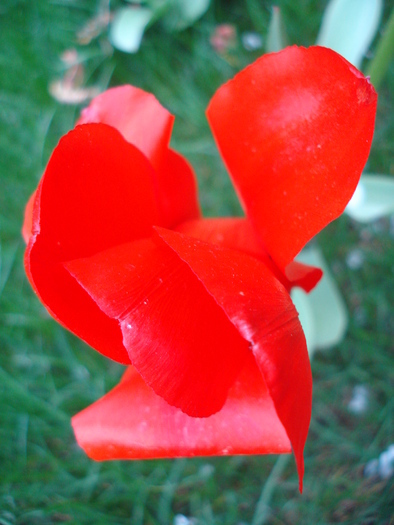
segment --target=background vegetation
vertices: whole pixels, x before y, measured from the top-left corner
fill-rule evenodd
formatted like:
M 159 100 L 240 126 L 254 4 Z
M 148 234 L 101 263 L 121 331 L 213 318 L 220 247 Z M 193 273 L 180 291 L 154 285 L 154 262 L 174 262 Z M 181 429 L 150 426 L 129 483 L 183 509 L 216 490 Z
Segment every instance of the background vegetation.
M 182 524 L 181 515 L 195 519 L 184 524 L 269 524 L 393 524 L 393 480 L 364 476 L 366 462 L 378 457 L 393 441 L 394 233 L 394 222 L 384 219 L 363 227 L 342 216 L 319 236 L 318 241 L 343 292 L 351 318 L 347 337 L 341 345 L 325 353 L 317 353 L 313 362 L 314 388 L 313 418 L 305 452 L 306 468 L 304 495 L 299 496 L 294 462 L 278 463 L 275 457 L 204 458 L 191 460 L 94 463 L 75 444 L 69 417 L 101 396 L 116 383 L 123 369 L 97 354 L 51 320 L 32 292 L 23 271 L 23 244 L 20 234 L 24 205 L 41 176 L 51 151 L 63 133 L 71 128 L 82 106 L 61 104 L 49 94 L 48 85 L 65 74 L 65 64 L 59 59 L 66 50 L 77 47 L 85 75 L 85 85 L 101 87 L 129 82 L 153 92 L 177 117 L 172 145 L 188 157 L 198 174 L 202 206 L 206 215 L 227 215 L 241 212 L 213 142 L 204 114 L 209 99 L 220 84 L 265 50 L 246 51 L 239 37 L 246 31 L 256 31 L 265 39 L 273 2 L 253 0 L 215 0 L 201 20 L 185 31 L 170 34 L 158 23 L 148 29 L 138 54 L 131 55 L 112 50 L 104 33 L 84 46 L 78 43 L 77 33 L 99 12 L 99 0 L 1 0 L 0 12 L 0 525 L 68 523 L 92 524 Z M 380 87 L 377 125 L 368 171 L 394 175 L 392 148 L 394 127 L 390 94 L 394 93 L 394 70 L 392 66 Z M 290 42 L 310 46 L 315 40 L 326 1 L 322 0 L 279 0 Z M 232 23 L 237 27 L 237 42 L 224 56 L 214 51 L 209 40 L 217 24 Z M 366 386 L 369 405 L 360 415 L 350 412 L 348 405 L 356 385 Z M 388 18 L 391 2 L 385 2 L 384 22 Z

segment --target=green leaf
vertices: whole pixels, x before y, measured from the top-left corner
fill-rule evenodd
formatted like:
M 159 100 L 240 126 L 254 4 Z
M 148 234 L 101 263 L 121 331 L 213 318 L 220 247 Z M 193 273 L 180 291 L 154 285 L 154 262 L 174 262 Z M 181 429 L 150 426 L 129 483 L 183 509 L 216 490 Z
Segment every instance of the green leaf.
M 164 22 L 168 29 L 173 30 L 182 30 L 190 26 L 198 20 L 207 10 L 211 0 L 173 0 L 172 8 L 166 17 Z
M 344 211 L 353 219 L 363 223 L 367 223 L 394 213 L 394 178 L 387 175 L 380 175 L 364 174 L 361 179 L 352 198 Z
M 286 34 L 285 26 L 283 20 L 281 13 L 280 8 L 276 6 L 272 6 L 272 12 L 268 30 L 266 46 L 266 51 L 267 53 L 280 51 L 286 47 L 288 40 Z
M 371 43 L 378 29 L 382 13 L 383 5 L 383 0 L 331 0 L 328 5 L 324 13 L 321 27 L 316 44 L 328 47 L 338 52 L 354 65 L 359 68 L 363 58 Z
M 309 353 L 311 357 L 316 349 L 327 349 L 339 343 L 343 338 L 347 328 L 348 322 L 348 316 L 346 306 L 333 277 L 329 271 L 321 251 L 316 247 L 308 247 L 301 252 L 297 260 L 304 263 L 322 268 L 324 273 L 323 277 L 314 290 L 307 294 L 302 289 L 294 289 L 291 293 L 292 298 L 300 317 L 307 341 Z
M 115 48 L 128 53 L 134 53 L 138 51 L 146 27 L 152 19 L 153 12 L 147 8 L 134 6 L 120 9 L 116 12 L 110 27 L 109 37 L 112 44 Z

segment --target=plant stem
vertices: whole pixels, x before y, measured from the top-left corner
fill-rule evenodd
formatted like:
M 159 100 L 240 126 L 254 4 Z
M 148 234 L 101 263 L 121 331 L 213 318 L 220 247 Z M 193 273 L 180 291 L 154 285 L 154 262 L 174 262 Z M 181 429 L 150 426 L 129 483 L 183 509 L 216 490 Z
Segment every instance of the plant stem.
M 277 485 L 278 481 L 284 470 L 291 456 L 289 455 L 281 455 L 276 462 L 264 485 L 258 502 L 256 508 L 251 525 L 264 525 L 270 514 L 270 509 L 269 505 L 274 491 Z

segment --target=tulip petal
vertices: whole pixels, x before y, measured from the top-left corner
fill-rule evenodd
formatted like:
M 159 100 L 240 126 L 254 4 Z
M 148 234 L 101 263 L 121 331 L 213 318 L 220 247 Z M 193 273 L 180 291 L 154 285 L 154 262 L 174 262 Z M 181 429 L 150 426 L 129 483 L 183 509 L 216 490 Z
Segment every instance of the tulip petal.
M 114 245 L 147 236 L 151 231 L 151 223 L 157 223 L 158 212 L 155 204 L 154 173 L 146 157 L 133 146 L 126 142 L 116 130 L 104 124 L 91 124 L 77 127 L 62 139 L 52 155 L 40 184 L 34 204 L 32 232 L 25 258 L 26 270 L 33 287 L 46 307 L 58 321 L 99 351 L 111 358 L 124 363 L 131 363 L 122 343 L 122 335 L 117 322 L 106 316 L 64 268 L 63 262 L 74 258 L 85 257 Z
M 313 289 L 322 277 L 322 272 L 319 268 L 293 261 L 286 267 L 285 272 L 281 271 L 272 260 L 267 253 L 260 238 L 257 234 L 251 223 L 248 219 L 240 218 L 216 218 L 212 219 L 207 219 L 188 221 L 179 225 L 176 229 L 179 232 L 204 241 L 219 245 L 223 247 L 241 251 L 246 254 L 253 256 L 264 262 L 273 273 L 278 280 L 289 290 L 296 286 L 302 287 L 307 293 Z
M 214 96 L 207 110 L 207 115 L 217 143 L 247 215 L 258 231 L 267 250 L 282 270 L 290 263 L 310 238 L 341 214 L 354 191 L 368 156 L 373 133 L 377 96 L 370 82 L 349 63 L 332 50 L 320 47 L 298 48 L 294 46 L 277 53 L 265 55 L 220 88 Z
M 298 261 L 292 261 L 285 269 L 286 277 L 289 283 L 288 287 L 284 282 L 287 289 L 290 290 L 296 286 L 300 287 L 307 293 L 311 291 L 317 284 L 321 279 L 323 275 L 323 272 L 320 268 L 302 263 Z
M 77 124 L 96 123 L 100 122 L 111 126 L 118 130 L 128 142 L 132 144 L 148 158 L 156 172 L 155 187 L 160 216 L 160 223 L 166 227 L 171 228 L 185 220 L 195 219 L 200 216 L 195 175 L 192 168 L 182 156 L 168 147 L 170 140 L 174 117 L 157 100 L 153 95 L 133 86 L 127 85 L 107 90 L 95 98 L 88 107 L 83 110 Z
M 180 258 L 188 264 L 225 312 L 243 337 L 251 343 L 252 350 L 278 414 L 292 444 L 296 459 L 301 487 L 303 474 L 303 451 L 308 431 L 311 414 L 312 382 L 310 366 L 305 339 L 295 308 L 287 291 L 277 280 L 272 273 L 262 262 L 239 251 L 227 249 L 195 239 L 173 231 L 156 228 L 160 238 L 178 254 Z
M 173 150 L 169 149 L 160 166 L 156 172 L 157 180 L 157 199 L 161 221 L 162 224 L 171 229 L 184 221 L 196 219 L 200 218 L 196 180 L 193 169 L 183 157 Z
M 92 100 L 89 106 L 83 110 L 77 124 L 98 123 L 108 124 L 118 130 L 128 142 L 132 144 L 147 156 L 154 168 L 158 169 L 167 152 L 174 120 L 173 116 L 157 100 L 153 95 L 133 86 L 125 85 L 109 89 Z
M 106 315 L 119 321 L 123 335 L 123 341 L 132 363 L 149 386 L 170 404 L 195 417 L 206 417 L 220 410 L 225 402 L 228 392 L 250 352 L 248 342 L 241 336 L 225 314 L 187 265 L 168 247 L 158 238 L 159 247 L 150 238 L 115 247 L 88 258 L 67 262 L 66 267 L 89 294 Z
M 140 459 L 221 455 L 287 453 L 291 451 L 289 440 L 276 414 L 274 406 L 251 354 L 239 377 L 231 388 L 225 404 L 221 411 L 208 418 L 193 418 L 167 403 L 147 386 L 133 367 L 128 368 L 121 381 L 112 391 L 92 405 L 72 418 L 72 424 L 78 443 L 92 459 L 98 460 L 123 459 Z

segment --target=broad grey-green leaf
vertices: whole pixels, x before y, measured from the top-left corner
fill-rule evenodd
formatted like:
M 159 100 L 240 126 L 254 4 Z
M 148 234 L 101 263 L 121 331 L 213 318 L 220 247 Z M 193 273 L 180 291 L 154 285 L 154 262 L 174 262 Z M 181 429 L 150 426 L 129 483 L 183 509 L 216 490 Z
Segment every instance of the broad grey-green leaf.
M 349 216 L 358 221 L 363 223 L 367 223 L 385 216 L 394 213 L 394 177 L 382 175 L 363 174 L 352 198 L 346 207 L 345 211 Z
M 209 6 L 211 0 L 192 0 L 194 1 L 186 0 L 176 0 L 177 5 L 182 14 L 183 19 L 191 23 L 195 22 L 198 19 L 205 13 Z
M 187 28 L 199 19 L 207 10 L 211 0 L 173 0 L 171 9 L 165 18 L 165 23 L 168 29 L 179 30 Z
M 361 62 L 373 39 L 379 26 L 383 7 L 383 0 L 331 0 L 328 5 L 324 13 L 321 27 L 316 44 L 328 47 L 338 52 L 354 65 L 360 68 Z
M 291 294 L 297 309 L 299 308 L 300 320 L 306 333 L 307 341 L 309 343 L 309 351 L 312 356 L 315 349 L 324 349 L 329 348 L 339 343 L 343 338 L 347 328 L 348 322 L 348 316 L 346 306 L 335 282 L 329 271 L 321 251 L 316 247 L 308 247 L 297 256 L 297 260 L 306 264 L 319 267 L 323 269 L 324 275 L 314 290 L 307 294 L 301 290 L 293 290 Z
M 280 50 L 285 48 L 287 44 L 287 38 L 284 24 L 281 13 L 280 8 L 276 6 L 272 6 L 272 12 L 268 30 L 266 46 L 266 53 L 281 51 Z
M 305 336 L 310 357 L 312 356 L 316 348 L 316 329 L 312 304 L 309 295 L 304 292 L 301 288 L 294 288 L 291 292 L 291 297 L 294 304 L 299 315 L 299 319 L 301 323 Z
M 140 46 L 143 34 L 154 13 L 149 9 L 144 7 L 134 6 L 120 9 L 116 12 L 110 27 L 109 37 L 112 44 L 115 48 L 128 53 L 133 53 L 137 52 Z

